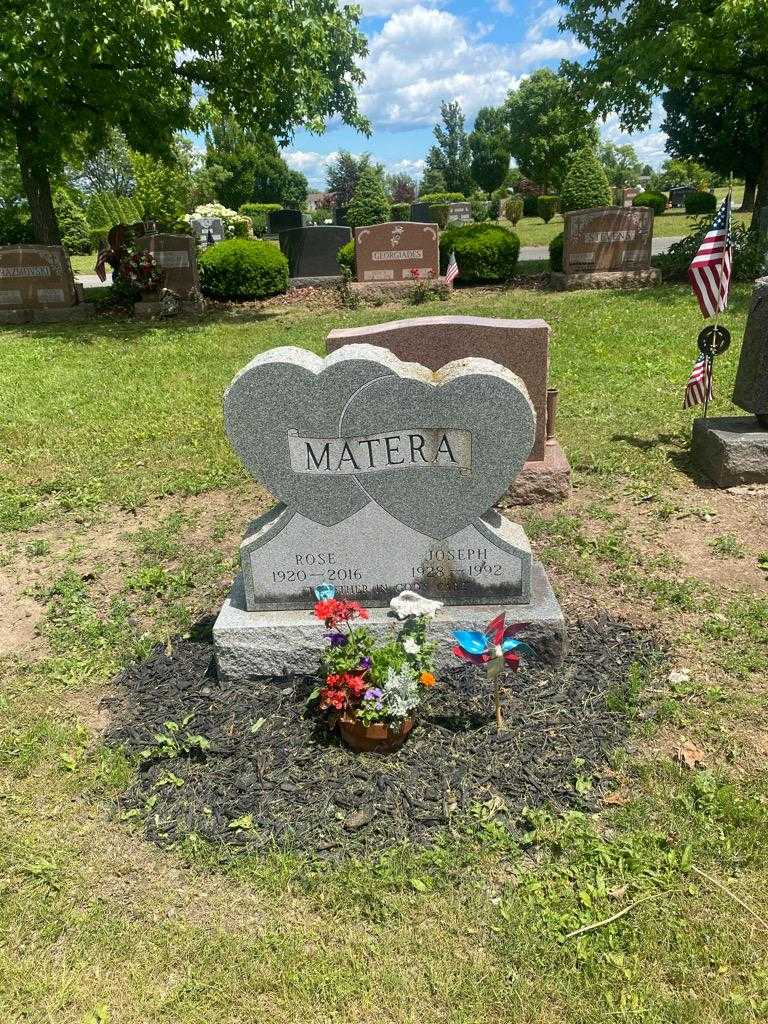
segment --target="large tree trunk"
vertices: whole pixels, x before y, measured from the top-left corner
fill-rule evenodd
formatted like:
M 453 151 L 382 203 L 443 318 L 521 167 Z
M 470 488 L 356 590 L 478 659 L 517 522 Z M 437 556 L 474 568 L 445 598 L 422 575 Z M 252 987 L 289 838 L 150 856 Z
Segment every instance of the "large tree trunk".
M 29 204 L 33 234 L 37 243 L 45 245 L 57 245 L 62 243 L 58 224 L 53 205 L 49 172 L 46 162 L 41 157 L 37 147 L 37 131 L 33 120 L 17 125 L 16 132 L 17 148 L 23 188 Z
M 753 215 L 751 223 L 751 230 L 759 231 L 760 213 L 761 208 L 768 205 L 768 138 L 763 145 L 763 149 L 761 155 L 761 163 L 757 186 L 757 192 Z
M 739 212 L 753 212 L 755 208 L 755 198 L 757 187 L 757 181 L 754 179 L 746 178 L 745 183 L 743 198 Z

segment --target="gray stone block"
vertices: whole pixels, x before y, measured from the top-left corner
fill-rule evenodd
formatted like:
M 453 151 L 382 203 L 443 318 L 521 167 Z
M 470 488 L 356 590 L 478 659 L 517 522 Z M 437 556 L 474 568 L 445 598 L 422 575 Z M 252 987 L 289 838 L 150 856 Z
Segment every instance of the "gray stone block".
M 238 680 L 295 673 L 311 674 L 317 671 L 319 656 L 327 645 L 326 630 L 322 623 L 313 618 L 311 611 L 272 611 L 250 612 L 246 610 L 242 575 L 238 575 L 217 619 L 213 630 L 217 667 L 221 678 Z M 543 663 L 557 665 L 562 661 L 566 643 L 566 627 L 562 611 L 541 564 L 535 558 L 532 565 L 532 588 L 530 604 L 511 606 L 508 620 L 528 626 L 521 634 L 534 647 Z M 437 642 L 436 663 L 440 672 L 459 663 L 451 651 L 451 633 L 457 629 L 482 629 L 503 608 L 498 606 L 453 606 L 441 608 L 430 626 L 430 637 Z M 373 609 L 368 623 L 378 638 L 384 639 L 398 625 L 396 617 L 387 609 Z
M 630 289 L 654 286 L 661 283 L 661 272 L 656 269 L 642 270 L 581 272 L 566 274 L 554 271 L 550 276 L 550 283 L 555 290 L 565 291 L 595 289 Z
M 751 298 L 744 338 L 742 344 L 733 395 L 733 402 L 745 411 L 757 414 L 768 414 L 768 277 L 763 277 L 755 282 Z
M 752 417 L 723 417 L 695 420 L 693 425 L 692 448 L 692 458 L 697 468 L 718 486 L 722 488 L 755 483 L 768 483 L 768 429 L 762 426 Z

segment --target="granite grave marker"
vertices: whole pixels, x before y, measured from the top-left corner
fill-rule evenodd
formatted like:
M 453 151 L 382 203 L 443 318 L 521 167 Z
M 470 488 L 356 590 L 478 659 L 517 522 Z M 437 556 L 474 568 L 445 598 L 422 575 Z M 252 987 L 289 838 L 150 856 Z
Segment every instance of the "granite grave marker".
M 382 224 L 355 228 L 357 280 L 361 282 L 391 282 L 439 278 L 438 225 L 407 222 L 389 222 Z
M 199 245 L 204 248 L 212 244 L 222 241 L 226 238 L 226 232 L 223 221 L 217 217 L 198 217 L 190 220 L 190 225 L 194 232 Z
M 278 235 L 282 231 L 294 228 L 299 228 L 309 223 L 308 219 L 300 211 L 289 209 L 276 210 L 268 211 L 268 233 L 272 235 Z
M 320 225 L 315 226 L 288 229 L 280 232 L 279 239 L 280 248 L 289 261 L 289 274 L 291 278 L 305 278 L 334 277 L 340 275 L 340 269 L 337 259 L 338 250 L 352 239 L 351 228 L 334 225 Z
M 17 309 L 50 309 L 71 307 L 77 303 L 77 293 L 68 258 L 62 246 L 14 245 L 0 247 L 0 310 Z
M 445 603 L 435 627 L 438 639 L 458 625 L 484 622 L 491 606 L 510 605 L 520 622 L 529 622 L 545 660 L 559 660 L 564 642 L 563 618 L 541 565 L 533 557 L 523 529 L 500 516 L 492 507 L 525 463 L 536 438 L 536 414 L 521 378 L 495 362 L 474 358 L 457 360 L 434 372 L 419 364 L 402 362 L 386 349 L 351 344 L 323 359 L 300 348 L 277 348 L 257 356 L 232 382 L 224 398 L 224 420 L 231 445 L 246 467 L 279 501 L 249 527 L 240 548 L 241 573 L 213 629 L 219 669 L 226 676 L 309 669 L 323 643 L 322 626 L 310 619 L 315 587 L 324 582 L 373 609 L 372 627 L 387 631 L 386 609 L 393 596 L 405 588 Z
M 472 208 L 470 202 L 453 202 L 449 204 L 448 224 L 469 224 L 473 223 Z
M 162 273 L 162 286 L 176 293 L 183 301 L 196 297 L 199 287 L 199 279 L 196 255 L 196 244 L 193 236 L 159 233 L 136 238 L 135 247 L 137 251 L 148 251 L 154 256 Z
M 566 274 L 584 272 L 650 269 L 653 225 L 653 211 L 644 207 L 625 209 L 614 207 L 603 207 L 586 210 L 572 211 L 565 214 L 565 233 L 563 269 Z

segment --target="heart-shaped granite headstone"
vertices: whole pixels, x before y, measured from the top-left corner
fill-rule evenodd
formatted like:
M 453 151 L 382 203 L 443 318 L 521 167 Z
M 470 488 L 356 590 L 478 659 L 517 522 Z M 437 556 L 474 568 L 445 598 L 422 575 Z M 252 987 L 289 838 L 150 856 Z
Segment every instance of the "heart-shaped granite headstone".
M 506 368 L 487 360 L 470 358 L 449 363 L 433 374 L 411 373 L 415 364 L 404 364 L 402 373 L 384 378 L 350 398 L 340 426 L 344 437 L 365 435 L 396 439 L 387 447 L 390 454 L 394 451 L 395 471 L 367 472 L 357 478 L 370 497 L 397 519 L 418 532 L 439 539 L 450 536 L 489 510 L 517 476 L 534 446 L 536 423 L 535 412 L 522 380 Z M 413 438 L 429 437 L 427 444 L 413 457 Z
M 535 413 L 522 381 L 510 371 L 488 360 L 466 359 L 449 364 L 435 373 L 417 364 L 403 363 L 388 351 L 367 345 L 350 345 L 324 359 L 297 348 L 274 349 L 254 359 L 235 379 L 224 397 L 225 420 L 230 441 L 249 471 L 289 507 L 321 525 L 332 525 L 347 519 L 372 499 L 407 526 L 436 540 L 447 537 L 486 512 L 517 476 L 531 450 L 535 433 Z
M 320 438 L 338 438 L 339 425 L 344 408 L 354 393 L 377 378 L 394 374 L 399 361 L 384 350 L 371 346 L 359 345 L 354 358 L 332 357 L 324 359 L 297 347 L 276 348 L 257 356 L 235 377 L 224 396 L 224 420 L 230 443 L 250 474 L 289 507 L 316 523 L 329 526 L 343 521 L 371 500 L 350 475 L 313 475 L 296 473 L 291 464 L 289 440 L 292 435 Z

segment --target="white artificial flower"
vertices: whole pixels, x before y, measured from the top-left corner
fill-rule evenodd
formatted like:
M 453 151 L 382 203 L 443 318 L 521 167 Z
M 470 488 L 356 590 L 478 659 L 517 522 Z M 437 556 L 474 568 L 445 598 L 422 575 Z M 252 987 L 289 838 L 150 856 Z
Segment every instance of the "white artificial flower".
M 419 654 L 420 646 L 413 637 L 406 637 L 402 645 L 406 653 L 413 655 Z

